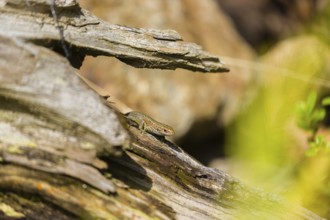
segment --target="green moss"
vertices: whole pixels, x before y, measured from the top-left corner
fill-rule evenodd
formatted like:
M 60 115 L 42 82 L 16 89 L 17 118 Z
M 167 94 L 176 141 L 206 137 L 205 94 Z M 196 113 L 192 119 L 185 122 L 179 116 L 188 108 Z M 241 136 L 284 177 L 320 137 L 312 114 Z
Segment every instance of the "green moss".
M 25 217 L 24 216 L 24 214 L 16 211 L 15 209 L 5 203 L 0 203 L 0 210 L 6 215 L 10 217 L 19 218 Z
M 11 147 L 10 145 L 7 149 L 7 152 L 13 154 L 24 154 L 24 152 L 20 147 L 13 145 Z
M 93 143 L 89 142 L 82 142 L 80 145 L 82 149 L 88 150 L 92 150 L 95 149 L 95 145 Z
M 179 168 L 177 171 L 177 178 L 178 176 L 181 182 L 182 183 L 186 186 L 192 185 L 193 182 L 196 182 L 195 178 L 186 174 L 183 170 Z

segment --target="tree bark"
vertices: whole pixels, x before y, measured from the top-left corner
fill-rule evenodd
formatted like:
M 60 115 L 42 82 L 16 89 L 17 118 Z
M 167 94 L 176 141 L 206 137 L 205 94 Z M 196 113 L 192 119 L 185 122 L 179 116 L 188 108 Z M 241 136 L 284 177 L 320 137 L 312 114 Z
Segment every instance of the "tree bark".
M 88 54 L 113 56 L 135 67 L 162 68 L 174 69 L 181 68 L 205 72 L 223 72 L 228 70 L 217 57 L 210 55 L 195 44 L 183 42 L 180 36 L 174 31 L 145 30 L 107 24 L 80 8 L 76 1 L 63 1 L 50 3 L 41 0 L 29 1 L 5 1 L 0 7 L 0 159 L 0 219 L 184 219 L 322 219 L 316 215 L 302 208 L 288 203 L 275 196 L 248 187 L 224 172 L 203 166 L 188 155 L 178 146 L 163 137 L 156 136 L 126 123 L 122 114 L 108 107 L 105 100 L 89 88 L 76 74 L 72 66 L 79 67 L 84 56 Z M 69 61 L 51 49 L 64 54 Z

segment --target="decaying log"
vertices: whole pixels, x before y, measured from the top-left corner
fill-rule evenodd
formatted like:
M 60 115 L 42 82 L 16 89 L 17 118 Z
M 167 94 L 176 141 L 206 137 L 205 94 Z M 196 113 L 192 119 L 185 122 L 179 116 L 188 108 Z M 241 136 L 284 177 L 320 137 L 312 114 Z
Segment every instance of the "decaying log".
M 75 70 L 64 57 L 44 47 L 46 42 L 61 42 L 56 24 L 49 15 L 49 4 L 40 1 L 11 1 L 0 8 L 0 188 L 0 219 L 147 219 L 225 219 L 321 219 L 316 215 L 298 206 L 290 205 L 275 196 L 248 187 L 226 173 L 203 166 L 188 155 L 178 146 L 163 137 L 156 136 L 132 126 L 128 126 L 120 113 L 108 107 L 104 99 L 94 92 L 75 74 Z M 114 56 L 137 67 L 136 61 L 149 68 L 172 68 L 181 67 L 202 71 L 226 70 L 220 62 L 191 44 L 180 42 L 176 33 L 127 28 L 109 25 L 90 15 L 73 4 L 62 10 L 59 20 L 62 25 L 66 25 L 64 35 L 66 43 L 72 44 L 75 48 L 75 53 L 90 54 L 105 54 Z M 24 12 L 22 2 L 27 2 L 37 10 Z M 80 17 L 71 16 L 67 10 L 81 13 Z M 101 40 L 108 28 L 107 40 Z M 81 27 L 87 28 L 83 33 Z
M 17 1 L 13 0 L 6 1 L 0 12 L 1 25 L 0 34 L 5 36 L 16 37 L 47 46 L 54 45 L 54 42 L 63 42 L 59 46 L 58 50 L 64 49 L 63 53 L 70 48 L 71 54 L 65 54 L 70 57 L 71 62 L 75 67 L 79 67 L 85 55 L 102 55 L 113 56 L 130 65 L 136 67 L 169 69 L 184 68 L 195 71 L 208 72 L 227 72 L 228 68 L 224 64 L 220 62 L 219 58 L 203 51 L 201 47 L 195 44 L 182 41 L 181 36 L 176 32 L 172 30 L 165 30 L 161 31 L 157 30 L 132 28 L 116 25 L 109 24 L 92 15 L 87 11 L 80 8 L 78 4 L 73 1 L 68 4 L 52 4 L 51 1 L 31 1 L 21 0 Z M 58 16 L 51 16 L 52 6 L 56 7 L 53 14 Z M 61 41 L 63 36 L 64 41 Z

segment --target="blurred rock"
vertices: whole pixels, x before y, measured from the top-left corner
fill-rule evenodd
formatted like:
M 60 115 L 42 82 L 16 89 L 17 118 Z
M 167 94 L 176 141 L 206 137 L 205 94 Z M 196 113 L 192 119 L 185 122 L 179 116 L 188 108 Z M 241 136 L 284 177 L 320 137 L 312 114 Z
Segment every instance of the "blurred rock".
M 86 59 L 81 72 L 88 78 L 105 88 L 114 96 L 135 110 L 142 111 L 158 120 L 175 127 L 176 138 L 181 137 L 189 131 L 194 123 L 202 121 L 208 121 L 219 126 L 226 124 L 232 120 L 246 98 L 246 90 L 251 80 L 251 73 L 247 70 L 234 68 L 229 65 L 231 72 L 224 74 L 209 74 L 195 73 L 179 69 L 175 71 L 136 69 L 113 59 L 99 57 Z M 211 0 L 200 1 L 196 0 L 167 1 L 161 0 L 133 0 L 89 1 L 81 1 L 82 6 L 90 10 L 98 16 L 112 23 L 121 24 L 134 27 L 165 29 L 175 29 L 182 35 L 184 40 L 194 42 L 203 46 L 203 49 L 217 55 L 238 58 L 236 59 L 250 60 L 254 58 L 254 53 L 251 49 L 241 38 L 232 26 L 231 22 L 221 11 L 215 2 Z

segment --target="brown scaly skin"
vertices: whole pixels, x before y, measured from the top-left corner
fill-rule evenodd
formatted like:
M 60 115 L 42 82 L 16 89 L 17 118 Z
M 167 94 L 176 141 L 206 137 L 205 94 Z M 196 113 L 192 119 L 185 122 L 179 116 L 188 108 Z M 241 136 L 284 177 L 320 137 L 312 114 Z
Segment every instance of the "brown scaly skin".
M 131 124 L 138 128 L 147 132 L 153 134 L 160 136 L 170 136 L 174 134 L 174 132 L 173 128 L 167 125 L 157 121 L 146 115 L 140 112 L 136 111 L 132 111 L 127 113 L 126 112 L 125 116 L 130 122 L 134 122 Z

